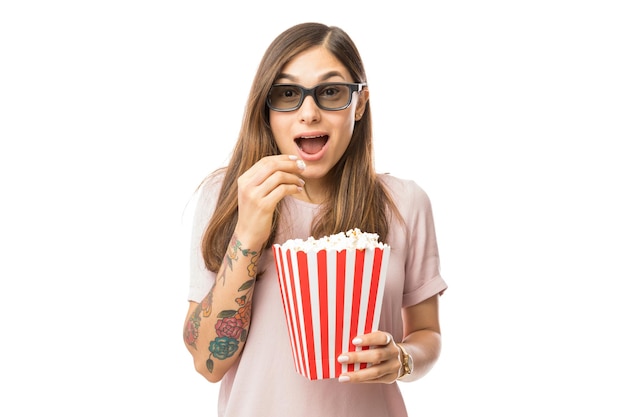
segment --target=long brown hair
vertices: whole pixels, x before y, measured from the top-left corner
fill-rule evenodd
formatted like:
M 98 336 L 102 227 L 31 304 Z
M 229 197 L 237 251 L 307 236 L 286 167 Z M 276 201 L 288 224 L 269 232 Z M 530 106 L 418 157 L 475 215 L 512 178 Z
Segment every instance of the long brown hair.
M 280 153 L 272 134 L 269 123 L 269 110 L 266 105 L 266 97 L 276 78 L 286 64 L 298 54 L 316 46 L 322 46 L 335 56 L 349 71 L 355 82 L 367 82 L 361 56 L 351 38 L 341 28 L 315 23 L 302 23 L 286 30 L 271 43 L 261 61 L 252 84 L 245 110 L 241 129 L 228 166 L 217 171 L 224 173 L 224 179 L 218 198 L 216 209 L 204 233 L 202 244 L 203 255 L 207 268 L 213 272 L 219 269 L 236 225 L 238 217 L 237 179 L 263 157 Z M 370 105 L 368 99 L 362 118 L 356 123 L 350 143 L 343 156 L 328 174 L 332 179 L 327 199 L 323 205 L 312 227 L 311 236 L 320 237 L 356 228 L 369 232 L 376 232 L 384 242 L 388 232 L 391 213 L 398 214 L 394 204 L 375 171 L 374 166 Z M 273 243 L 279 218 L 280 202 L 275 211 L 270 237 L 266 243 L 266 249 Z

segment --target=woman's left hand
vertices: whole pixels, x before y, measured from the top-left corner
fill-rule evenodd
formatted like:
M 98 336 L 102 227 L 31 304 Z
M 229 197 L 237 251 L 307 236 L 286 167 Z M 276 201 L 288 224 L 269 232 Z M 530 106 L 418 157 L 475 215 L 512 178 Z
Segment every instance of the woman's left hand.
M 400 352 L 398 347 L 389 333 L 379 331 L 359 336 L 353 339 L 353 344 L 358 347 L 369 347 L 365 350 L 342 353 L 337 359 L 341 364 L 362 363 L 368 363 L 371 365 L 364 369 L 351 372 L 346 372 L 341 375 L 337 381 L 342 382 L 365 383 L 393 383 L 398 377 L 401 367 L 400 357 Z

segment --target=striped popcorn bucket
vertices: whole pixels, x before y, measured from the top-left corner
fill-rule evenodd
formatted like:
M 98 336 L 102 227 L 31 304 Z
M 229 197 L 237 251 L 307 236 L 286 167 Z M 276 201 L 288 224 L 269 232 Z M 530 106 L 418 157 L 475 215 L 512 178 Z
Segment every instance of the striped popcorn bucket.
M 305 251 L 286 249 L 275 243 L 273 251 L 296 371 L 310 380 L 337 378 L 342 372 L 367 368 L 367 363 L 341 364 L 336 359 L 342 352 L 360 350 L 350 342 L 355 336 L 377 330 L 378 326 L 390 249 L 386 244 L 383 248 L 361 249 Z

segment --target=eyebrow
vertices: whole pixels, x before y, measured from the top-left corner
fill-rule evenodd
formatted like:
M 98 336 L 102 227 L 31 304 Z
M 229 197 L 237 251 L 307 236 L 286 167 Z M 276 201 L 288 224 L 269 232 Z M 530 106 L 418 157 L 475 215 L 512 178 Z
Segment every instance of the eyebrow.
M 345 79 L 342 74 L 338 71 L 330 71 L 320 76 L 320 81 L 324 81 L 336 76 L 338 76 L 345 80 Z M 286 73 L 279 73 L 276 79 L 284 79 L 282 78 L 289 80 L 293 82 L 296 82 L 297 77 Z

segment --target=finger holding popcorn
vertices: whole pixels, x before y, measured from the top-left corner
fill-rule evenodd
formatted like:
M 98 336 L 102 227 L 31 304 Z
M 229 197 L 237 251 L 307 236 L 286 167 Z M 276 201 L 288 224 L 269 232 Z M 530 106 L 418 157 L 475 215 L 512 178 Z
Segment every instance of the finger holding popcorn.
M 368 383 L 393 383 L 398 377 L 401 365 L 399 357 L 399 349 L 390 334 L 382 331 L 378 331 L 369 334 L 357 337 L 352 341 L 355 346 L 368 349 L 342 353 L 338 358 L 338 362 L 343 364 L 358 363 L 366 363 L 371 364 L 367 368 L 352 372 L 345 372 L 338 379 L 339 382 Z

